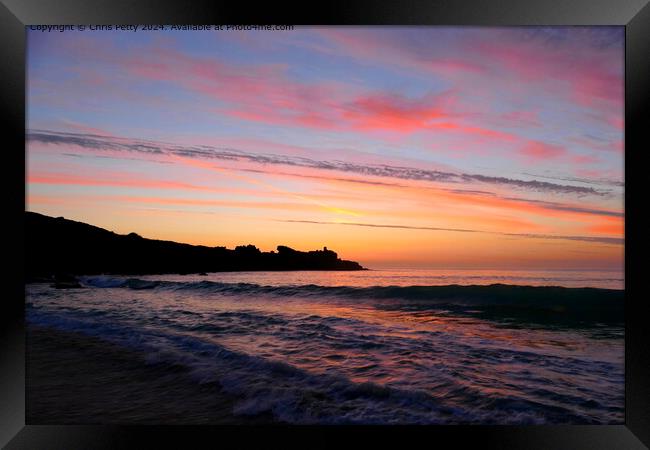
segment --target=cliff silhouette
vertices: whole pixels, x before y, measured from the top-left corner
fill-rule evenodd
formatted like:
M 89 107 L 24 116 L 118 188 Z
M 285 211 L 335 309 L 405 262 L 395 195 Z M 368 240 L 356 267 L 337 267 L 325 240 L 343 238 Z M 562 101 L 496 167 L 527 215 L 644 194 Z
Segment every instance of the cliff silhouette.
M 223 247 L 211 247 L 144 238 L 134 233 L 122 235 L 85 223 L 69 220 L 62 217 L 57 218 L 25 211 L 26 269 L 27 281 L 41 279 L 63 279 L 67 276 L 78 275 L 109 274 L 141 275 L 148 274 L 176 273 L 180 274 L 231 271 L 343 270 L 365 270 L 356 262 L 339 259 L 337 253 L 327 249 L 304 252 L 280 245 L 276 251 L 263 252 L 253 245 L 237 246 L 234 250 Z

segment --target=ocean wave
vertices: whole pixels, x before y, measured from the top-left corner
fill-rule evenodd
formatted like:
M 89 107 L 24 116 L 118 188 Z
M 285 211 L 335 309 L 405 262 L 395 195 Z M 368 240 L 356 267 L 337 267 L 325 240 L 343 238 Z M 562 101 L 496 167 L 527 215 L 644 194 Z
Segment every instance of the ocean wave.
M 209 297 L 213 295 L 248 296 L 282 298 L 298 297 L 303 298 L 322 298 L 343 299 L 358 302 L 371 301 L 374 307 L 387 310 L 396 309 L 417 312 L 434 308 L 443 314 L 461 314 L 508 322 L 545 323 L 558 321 L 566 325 L 610 325 L 623 323 L 624 291 L 620 290 L 596 288 L 571 288 L 555 286 L 526 286 L 499 284 L 485 285 L 405 286 L 381 286 L 363 287 L 341 286 L 323 286 L 314 284 L 277 286 L 248 283 L 227 283 L 204 280 L 187 282 L 101 276 L 81 278 L 81 282 L 84 286 L 96 288 L 119 288 L 136 290 L 155 289 L 188 292 Z
M 88 287 L 107 288 L 150 289 L 157 288 L 204 291 L 211 291 L 217 293 L 240 293 L 244 292 L 274 294 L 285 296 L 300 295 L 330 295 L 354 297 L 415 299 L 460 299 L 469 301 L 476 300 L 496 300 L 503 302 L 524 297 L 537 299 L 551 295 L 567 299 L 572 298 L 576 300 L 585 299 L 621 299 L 624 293 L 620 290 L 597 288 L 575 288 L 556 286 L 528 286 L 501 284 L 479 285 L 469 285 L 397 286 L 378 286 L 364 287 L 342 286 L 323 286 L 314 284 L 281 286 L 250 283 L 229 283 L 204 280 L 187 282 L 101 276 L 81 277 L 82 284 Z
M 582 399 L 559 397 L 543 403 L 537 399 L 541 396 L 550 398 L 546 391 L 529 397 L 523 394 L 487 394 L 459 379 L 447 379 L 443 397 L 420 389 L 407 389 L 368 382 L 355 382 L 340 374 L 314 373 L 284 362 L 229 349 L 215 342 L 188 334 L 151 329 L 144 329 L 112 322 L 81 320 L 69 314 L 46 314 L 31 310 L 28 315 L 28 323 L 91 335 L 141 352 L 149 365 L 162 368 L 181 366 L 187 368 L 190 379 L 199 384 L 216 384 L 237 399 L 233 413 L 240 415 L 253 415 L 269 412 L 279 421 L 298 424 L 530 424 L 553 423 L 599 423 L 587 411 L 602 408 L 597 404 L 579 405 L 575 409 L 557 404 L 574 404 Z M 614 411 L 612 417 L 620 412 Z

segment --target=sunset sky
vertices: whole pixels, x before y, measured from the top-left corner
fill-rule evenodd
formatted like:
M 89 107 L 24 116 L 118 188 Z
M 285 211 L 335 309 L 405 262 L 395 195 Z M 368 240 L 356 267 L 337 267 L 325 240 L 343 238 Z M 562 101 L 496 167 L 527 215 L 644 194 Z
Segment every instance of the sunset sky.
M 27 103 L 27 210 L 82 221 L 120 233 L 136 232 L 146 237 L 198 244 L 234 246 L 249 243 L 270 251 L 280 244 L 303 250 L 327 247 L 370 268 L 392 266 L 490 268 L 592 269 L 622 270 L 624 245 L 623 100 L 624 29 L 620 27 L 503 28 L 441 27 L 298 27 L 289 31 L 110 32 L 104 31 L 28 32 Z

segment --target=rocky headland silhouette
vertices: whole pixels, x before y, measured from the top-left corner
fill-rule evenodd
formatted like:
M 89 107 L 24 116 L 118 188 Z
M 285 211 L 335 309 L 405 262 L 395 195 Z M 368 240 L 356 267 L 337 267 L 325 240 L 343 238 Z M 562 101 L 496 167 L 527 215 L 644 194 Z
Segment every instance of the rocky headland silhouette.
M 339 259 L 336 252 L 327 249 L 303 252 L 281 245 L 277 246 L 277 251 L 263 252 L 253 245 L 244 245 L 231 249 L 224 247 L 211 247 L 144 238 L 135 233 L 121 235 L 99 227 L 61 217 L 56 218 L 33 212 L 25 211 L 26 281 L 56 280 L 60 287 L 75 287 L 75 275 L 113 274 L 136 275 L 174 273 L 182 274 L 233 271 L 343 270 L 366 270 L 357 262 Z

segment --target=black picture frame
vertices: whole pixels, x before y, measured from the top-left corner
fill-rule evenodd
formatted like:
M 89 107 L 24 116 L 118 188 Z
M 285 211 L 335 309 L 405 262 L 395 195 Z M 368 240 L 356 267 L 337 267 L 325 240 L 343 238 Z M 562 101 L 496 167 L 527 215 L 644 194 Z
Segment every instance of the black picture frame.
M 275 3 L 181 1 L 69 0 L 50 2 L 42 0 L 2 0 L 0 7 L 0 33 L 2 37 L 1 108 L 6 129 L 3 145 L 6 164 L 4 205 L 5 245 L 11 244 L 12 250 L 6 253 L 5 291 L 2 300 L 0 378 L 0 444 L 9 449 L 160 447 L 189 448 L 226 445 L 230 438 L 239 448 L 261 438 L 266 445 L 276 440 L 285 445 L 307 447 L 340 445 L 343 432 L 346 440 L 357 436 L 365 447 L 378 444 L 409 445 L 410 441 L 443 448 L 464 447 L 555 449 L 642 449 L 650 445 L 650 360 L 647 298 L 643 290 L 643 240 L 644 167 L 641 159 L 648 148 L 645 133 L 650 115 L 650 6 L 647 0 L 565 0 L 525 1 L 519 0 L 371 1 L 306 3 L 282 7 Z M 25 206 L 25 26 L 36 24 L 184 24 L 188 23 L 221 24 L 270 24 L 479 25 L 621 25 L 626 31 L 625 122 L 625 327 L 625 426 L 470 426 L 394 427 L 263 427 L 253 430 L 244 427 L 82 426 L 42 426 L 25 424 L 24 240 L 23 213 Z

